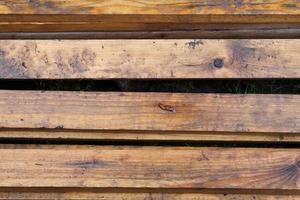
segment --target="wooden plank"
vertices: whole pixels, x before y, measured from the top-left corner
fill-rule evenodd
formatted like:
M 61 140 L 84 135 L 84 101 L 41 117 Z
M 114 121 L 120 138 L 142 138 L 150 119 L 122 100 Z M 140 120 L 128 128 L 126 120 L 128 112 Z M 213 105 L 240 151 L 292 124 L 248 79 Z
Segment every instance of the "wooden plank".
M 300 24 L 221 24 L 204 24 L 189 30 L 176 29 L 172 31 L 168 30 L 146 31 L 109 31 L 95 32 L 97 31 L 89 32 L 24 32 L 24 29 L 20 32 L 0 32 L 0 39 L 200 39 L 198 38 L 207 39 L 296 39 L 300 38 Z
M 164 93 L 114 93 L 106 92 L 102 93 L 92 92 L 50 92 L 28 91 L 0 91 L 0 127 L 5 128 L 34 128 L 67 129 L 110 130 L 178 131 L 231 132 L 300 133 L 300 115 L 299 113 L 300 95 L 242 95 L 220 94 L 186 94 Z
M 294 133 L 264 133 L 242 132 L 219 132 L 213 131 L 209 132 L 177 131 L 124 131 L 94 130 L 96 131 L 88 130 L 52 130 L 20 129 L 0 129 L 0 139 L 10 139 L 31 141 L 34 140 L 43 140 L 47 139 L 63 141 L 71 141 L 75 140 L 90 141 L 160 141 L 183 141 L 187 142 L 202 141 L 214 142 L 218 141 L 227 142 L 267 142 L 282 143 L 280 142 L 296 143 L 300 142 L 300 134 Z
M 1 161 L 0 166 L 0 187 L 47 187 L 56 188 L 63 187 L 96 188 L 133 188 L 198 189 L 223 189 L 228 190 L 233 189 L 256 190 L 278 190 L 294 192 L 298 192 L 300 188 L 299 169 L 300 149 L 281 149 L 233 148 L 179 147 L 154 147 L 88 146 L 79 148 L 75 147 L 51 146 L 44 148 L 38 146 L 34 148 L 24 148 L 20 145 L 16 148 L 2 148 L 0 152 Z
M 186 1 L 175 0 L 155 1 L 157 0 L 147 1 L 110 0 L 102 1 L 92 0 L 85 2 L 78 0 L 65 1 L 55 0 L 42 0 L 34 1 L 20 0 L 17 2 L 9 0 L 0 0 L 0 25 L 1 31 L 19 31 L 26 31 L 30 30 L 39 31 L 50 31 L 54 29 L 57 31 L 74 31 L 79 29 L 83 31 L 100 30 L 149 30 L 165 28 L 173 29 L 178 27 L 185 28 L 191 28 L 200 23 L 299 23 L 300 19 L 299 2 L 294 0 L 274 0 L 267 2 L 262 0 L 250 1 L 236 1 L 232 0 L 224 2 L 216 0 L 207 2 L 206 0 L 184 0 Z
M 251 200 L 255 199 L 264 200 L 295 200 L 300 199 L 300 195 L 266 195 L 246 194 L 242 195 L 234 194 L 215 194 L 183 193 L 93 193 L 85 192 L 81 193 L 77 192 L 53 193 L 43 193 L 39 192 L 31 193 L 9 192 L 11 193 L 0 193 L 0 199 L 7 200 L 11 199 L 16 200 L 26 200 L 30 199 L 33 200 L 51 200 L 55 199 L 74 200 L 90 200 L 94 199 L 101 200 L 142 200 L 140 199 L 147 200 L 231 200 L 235 199 L 242 200 Z
M 15 79 L 41 78 L 46 79 L 63 79 L 84 78 L 97 79 L 120 78 L 131 78 L 135 79 L 152 78 L 164 78 L 168 79 L 183 78 L 300 78 L 300 70 L 299 66 L 300 60 L 300 40 L 285 39 L 281 40 L 272 40 L 0 40 L 0 78 Z

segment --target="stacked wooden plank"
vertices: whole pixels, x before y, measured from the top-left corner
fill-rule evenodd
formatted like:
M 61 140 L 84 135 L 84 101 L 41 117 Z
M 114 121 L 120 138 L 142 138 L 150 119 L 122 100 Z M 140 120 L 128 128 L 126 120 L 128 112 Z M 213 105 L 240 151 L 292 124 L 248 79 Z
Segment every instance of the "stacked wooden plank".
M 185 199 L 198 200 L 241 199 L 245 200 L 256 199 L 269 200 L 300 199 L 300 149 L 296 147 L 300 141 L 300 96 L 296 94 L 221 94 L 102 92 L 35 91 L 1 90 L 0 95 L 0 135 L 2 143 L 0 147 L 0 199 Z M 101 1 L 22 0 L 16 1 L 0 0 L 0 79 L 26 79 L 193 79 L 259 79 L 263 78 L 286 79 L 300 79 L 300 0 L 247 1 L 231 0 L 225 1 L 183 0 L 148 1 L 106 0 Z M 64 142 L 64 145 L 25 144 L 31 140 Z M 279 148 L 271 145 L 261 148 L 260 143 L 286 145 Z M 184 147 L 184 142 L 197 142 L 194 146 Z M 104 145 L 89 145 L 88 141 L 100 142 Z M 124 146 L 122 142 L 133 142 L 133 145 Z M 82 145 L 74 145 L 74 141 L 79 141 Z M 204 141 L 209 143 L 211 147 L 203 145 Z M 150 145 L 154 141 L 161 145 Z M 21 138 L 24 144 L 18 144 Z M 251 143 L 251 149 L 245 145 Z M 9 140 L 12 144 L 4 143 Z

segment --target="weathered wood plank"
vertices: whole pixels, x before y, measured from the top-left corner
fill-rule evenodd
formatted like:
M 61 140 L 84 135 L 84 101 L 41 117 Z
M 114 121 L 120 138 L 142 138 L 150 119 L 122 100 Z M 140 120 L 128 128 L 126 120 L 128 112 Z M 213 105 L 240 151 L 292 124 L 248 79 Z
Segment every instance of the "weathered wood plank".
M 187 142 L 202 141 L 206 141 L 241 142 L 272 142 L 279 143 L 284 142 L 295 143 L 300 142 L 300 134 L 294 133 L 264 133 L 242 132 L 219 132 L 215 131 L 207 132 L 179 131 L 120 131 L 98 130 L 94 131 L 88 130 L 89 131 L 81 130 L 52 130 L 22 129 L 0 129 L 0 138 L 5 139 L 18 139 L 31 141 L 35 139 L 41 140 L 50 139 L 62 141 L 79 140 L 88 141 L 86 140 L 97 141 L 136 141 L 183 141 Z
M 28 91 L 0 91 L 0 127 L 5 128 L 40 128 L 106 130 L 131 130 L 168 131 L 200 131 L 245 132 L 251 132 L 300 133 L 300 113 L 299 115 L 300 96 L 296 95 L 245 95 L 215 94 L 194 94 L 148 93 L 118 93 L 50 92 Z
M 8 193 L 0 193 L 0 199 L 7 200 L 11 199 L 16 200 L 51 200 L 55 199 L 74 200 L 110 200 L 146 200 L 231 200 L 235 199 L 242 200 L 256 200 L 254 199 L 263 200 L 295 200 L 300 199 L 300 195 L 265 195 L 247 194 L 243 195 L 233 194 L 215 194 L 183 193 L 119 193 L 102 193 L 78 192 L 44 193 L 39 192 L 31 193 L 12 192 Z
M 56 188 L 60 187 L 113 188 L 158 188 L 207 189 L 227 189 L 266 190 L 273 189 L 297 191 L 300 189 L 299 168 L 300 149 L 275 149 L 235 148 L 209 148 L 199 147 L 195 148 L 177 147 L 123 147 L 119 146 L 109 147 L 94 146 L 77 148 L 58 146 L 50 146 L 46 148 L 23 148 L 21 144 L 18 148 L 2 148 L 0 152 L 0 187 L 47 187 Z
M 229 15 L 247 15 L 245 14 L 256 15 L 270 14 L 287 15 L 289 14 L 294 16 L 300 14 L 300 3 L 296 0 L 285 0 L 287 1 L 274 0 L 267 2 L 262 0 L 250 1 L 235 1 L 233 0 L 225 1 L 212 0 L 208 2 L 204 0 L 193 0 L 195 1 L 187 0 L 183 1 L 175 0 L 155 1 L 157 0 L 147 1 L 140 0 L 136 1 L 120 0 L 119 1 L 113 0 L 106 0 L 102 1 L 92 0 L 85 2 L 78 0 L 65 1 L 55 0 L 38 0 L 32 1 L 20 0 L 17 2 L 9 0 L 1 0 L 1 14 L 40 14 L 44 15 L 59 14 L 101 15 L 106 14 L 126 14 L 137 15 L 141 14 L 158 15 L 220 15 L 224 14 Z M 151 20 L 149 19 L 143 19 L 137 18 L 140 20 Z M 60 17 L 56 16 L 56 20 Z
M 293 40 L 289 39 L 277 40 L 272 40 L 0 40 L 0 78 L 24 79 L 29 78 L 59 79 L 86 78 L 96 79 L 119 78 L 166 78 L 170 79 L 177 78 L 300 78 L 300 40 Z
M 119 0 L 107 0 L 103 1 L 91 0 L 87 2 L 78 0 L 67 1 L 53 0 L 38 0 L 32 1 L 20 0 L 16 2 L 9 0 L 0 0 L 0 23 L 1 31 L 7 31 L 12 28 L 22 31 L 27 30 L 43 31 L 56 30 L 67 31 L 79 29 L 87 31 L 96 30 L 128 30 L 159 29 L 164 27 L 175 28 L 179 26 L 183 28 L 192 28 L 191 24 L 208 23 L 300 23 L 300 3 L 294 0 L 287 0 L 283 1 L 279 0 L 265 1 L 261 0 L 251 1 L 237 1 L 233 0 L 225 1 L 214 0 L 209 2 L 205 0 L 189 0 L 183 1 L 177 0 L 155 1 L 157 0 L 147 1 L 141 0 L 137 1 Z
M 74 32 L 76 31 L 72 32 L 24 32 L 24 29 L 20 32 L 0 32 L 0 39 L 200 39 L 198 38 L 207 39 L 290 39 L 296 39 L 300 38 L 300 24 L 221 24 L 202 24 L 201 26 L 197 26 L 190 30 L 178 29 L 170 31 L 171 30 L 143 31 L 103 31 L 99 32 L 94 31 L 86 32 Z

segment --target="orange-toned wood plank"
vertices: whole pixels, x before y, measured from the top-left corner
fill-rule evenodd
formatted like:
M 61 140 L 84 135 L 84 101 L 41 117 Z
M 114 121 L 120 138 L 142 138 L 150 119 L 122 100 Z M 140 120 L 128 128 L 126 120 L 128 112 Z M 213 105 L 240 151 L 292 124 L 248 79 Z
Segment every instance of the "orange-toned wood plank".
M 60 31 L 80 30 L 84 31 L 99 30 L 147 30 L 159 29 L 165 27 L 178 30 L 179 27 L 192 29 L 192 24 L 207 23 L 299 23 L 300 19 L 299 2 L 294 0 L 279 0 L 265 1 L 261 0 L 251 1 L 232 0 L 226 1 L 213 0 L 209 2 L 205 0 L 169 0 L 161 1 L 153 0 L 149 1 L 141 0 L 136 1 L 122 0 L 106 0 L 102 1 L 92 0 L 87 1 L 73 0 L 68 1 L 54 0 L 39 0 L 31 1 L 21 0 L 17 1 L 7 0 L 0 0 L 0 23 L 1 31 L 12 31 L 13 28 L 17 31 L 31 30 L 36 31 L 49 31 L 53 30 Z
M 300 133 L 265 133 L 243 132 L 219 132 L 213 131 L 209 132 L 177 131 L 124 131 L 94 130 L 96 131 L 88 130 L 51 130 L 21 129 L 0 129 L 0 138 L 5 139 L 22 139 L 26 140 L 43 139 L 41 140 L 48 139 L 61 140 L 68 141 L 73 140 L 106 141 L 108 140 L 113 141 L 126 141 L 130 140 L 137 141 L 189 141 L 209 141 L 240 142 L 273 142 L 277 143 L 284 142 L 295 143 L 300 142 Z
M 219 94 L 188 94 L 154 93 L 129 93 L 65 92 L 14 91 L 13 91 L 0 91 L 0 127 L 5 128 L 41 128 L 107 130 L 138 130 L 161 131 L 199 131 L 246 132 L 300 133 L 300 116 L 299 112 L 300 98 L 298 95 L 241 95 Z
M 47 187 L 56 188 L 60 187 L 111 188 L 129 188 L 202 189 L 229 189 L 261 190 L 278 189 L 282 191 L 298 191 L 300 183 L 299 174 L 299 149 L 270 149 L 240 148 L 168 147 L 123 147 L 119 146 L 109 147 L 94 146 L 77 148 L 58 146 L 24 148 L 20 145 L 15 148 L 1 148 L 0 154 L 1 158 L 0 167 L 0 187 Z
M 281 15 L 288 14 L 295 15 L 300 14 L 300 3 L 296 0 L 287 0 L 283 1 L 279 0 L 265 1 L 261 0 L 251 1 L 238 1 L 230 0 L 225 2 L 217 0 L 206 1 L 204 0 L 168 0 L 162 1 L 152 0 L 148 1 L 142 0 L 133 1 L 125 0 L 105 0 L 101 1 L 93 0 L 86 1 L 74 0 L 67 1 L 55 0 L 33 0 L 35 1 L 20 0 L 17 2 L 10 0 L 1 0 L 1 14 L 80 14 L 84 15 L 119 14 L 130 14 L 175 15 L 185 15 L 189 14 L 194 15 L 220 15 L 224 14 L 231 15 L 244 15 L 249 14 L 253 15 L 266 14 L 276 14 Z
M 60 79 L 86 78 L 95 79 L 120 78 L 165 78 L 169 79 L 182 78 L 300 78 L 300 40 L 296 39 L 249 40 L 179 40 L 175 39 L 173 40 L 0 40 L 0 78 L 23 79 L 29 78 Z

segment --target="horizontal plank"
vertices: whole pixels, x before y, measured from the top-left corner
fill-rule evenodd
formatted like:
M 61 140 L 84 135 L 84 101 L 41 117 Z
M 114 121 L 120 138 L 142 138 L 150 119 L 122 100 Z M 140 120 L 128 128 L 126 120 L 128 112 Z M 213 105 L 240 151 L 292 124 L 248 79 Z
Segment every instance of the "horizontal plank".
M 1 159 L 0 168 L 0 187 L 16 187 L 21 188 L 42 187 L 57 188 L 61 187 L 98 188 L 134 188 L 191 189 L 223 189 L 228 190 L 232 189 L 257 190 L 278 190 L 294 192 L 298 192 L 300 188 L 299 169 L 300 149 L 273 149 L 267 148 L 263 149 L 249 148 L 218 148 L 196 147 L 153 147 L 89 146 L 77 148 L 58 146 L 49 146 L 45 148 L 38 146 L 31 148 L 24 148 L 20 145 L 16 148 L 1 148 L 0 155 Z
M 24 33 L 29 32 L 37 33 L 74 32 L 115 32 L 132 32 L 154 32 L 167 31 L 184 32 L 198 30 L 198 36 L 196 39 L 208 37 L 209 38 L 213 37 L 219 39 L 228 37 L 228 34 L 233 36 L 237 35 L 243 38 L 250 39 L 254 36 L 264 39 L 271 37 L 271 36 L 276 39 L 292 37 L 296 39 L 300 37 L 295 37 L 299 31 L 297 27 L 299 27 L 299 22 L 285 23 L 282 17 L 274 19 L 275 22 L 269 23 L 267 19 L 258 24 L 256 23 L 233 23 L 227 22 L 221 23 L 213 22 L 219 20 L 215 19 L 212 23 L 157 23 L 123 22 L 118 23 L 112 22 L 109 24 L 105 23 L 110 20 L 99 22 L 71 22 L 72 19 L 65 19 L 66 23 L 60 22 L 1 22 L 1 18 L 6 18 L 0 14 L 0 33 L 3 34 L 10 32 Z M 200 32 L 206 27 L 216 27 L 210 32 Z M 236 34 L 230 27 L 226 32 L 226 27 L 230 26 L 237 28 Z M 177 38 L 186 38 L 191 39 L 191 37 L 186 37 L 182 34 Z M 177 21 L 184 21 L 181 16 Z M 218 29 L 223 29 L 223 31 L 216 33 Z M 119 20 L 125 16 L 118 16 Z M 267 34 L 266 38 L 261 34 Z M 144 18 L 149 18 L 149 16 L 145 16 Z M 252 22 L 256 22 L 253 19 Z M 283 32 L 284 29 L 286 33 Z M 40 15 L 41 19 L 42 15 Z
M 135 2 L 126 0 L 115 1 L 105 0 L 100 2 L 96 0 L 91 0 L 88 2 L 83 2 L 79 0 L 64 1 L 56 0 L 46 0 L 32 1 L 20 0 L 17 2 L 13 2 L 10 0 L 2 0 L 1 2 L 0 13 L 9 15 L 18 14 L 26 14 L 30 15 L 34 14 L 51 15 L 55 14 L 62 15 L 60 14 L 77 15 L 98 15 L 111 14 L 115 15 L 119 14 L 124 15 L 128 14 L 133 15 L 139 15 L 143 14 L 154 15 L 223 15 L 221 14 L 230 15 L 262 15 L 266 14 L 283 15 L 291 15 L 295 17 L 300 14 L 299 10 L 300 6 L 298 1 L 291 0 L 287 0 L 283 2 L 279 0 L 274 0 L 270 2 L 266 2 L 262 0 L 257 0 L 256 2 L 242 1 L 232 1 L 222 2 L 215 0 L 208 2 L 204 0 L 197 0 L 193 1 L 189 0 L 183 1 L 174 0 L 158 1 L 153 0 L 147 2 L 140 0 Z M 148 19 L 138 19 L 141 20 L 150 20 Z M 59 19 L 58 15 L 55 19 Z
M 1 32 L 3 29 L 0 30 L 0 39 L 200 39 L 198 38 L 207 39 L 296 39 L 300 37 L 300 24 L 221 24 L 203 24 L 200 26 L 195 26 L 193 29 L 189 30 L 180 29 L 179 27 L 175 30 L 166 30 L 162 27 L 160 30 L 154 31 L 113 31 L 107 32 L 101 31 L 79 32 L 78 29 L 72 30 L 75 32 L 27 32 L 23 29 L 16 32 Z M 11 31 L 15 31 L 16 26 L 11 26 Z M 51 31 L 56 31 L 52 29 Z
M 79 140 L 86 141 L 163 141 L 174 142 L 178 141 L 193 142 L 199 141 L 218 142 L 220 141 L 225 142 L 267 142 L 280 143 L 285 142 L 292 143 L 296 143 L 300 142 L 300 134 L 294 133 L 265 133 L 243 132 L 218 132 L 214 131 L 208 132 L 180 131 L 124 131 L 94 130 L 96 131 L 88 130 L 58 130 L 47 129 L 42 130 L 38 129 L 0 129 L 0 138 L 8 140 L 14 139 L 15 140 L 23 140 L 27 141 L 48 139 L 58 141 L 75 141 Z
M 50 79 L 73 79 L 77 78 L 88 79 L 129 78 L 138 79 L 149 78 L 164 78 L 168 79 L 183 78 L 300 78 L 300 70 L 299 66 L 300 60 L 300 40 L 296 39 L 248 40 L 173 40 L 0 40 L 0 78 L 13 79 L 33 79 L 37 78 Z
M 2 0 L 0 3 L 0 23 L 1 31 L 6 31 L 12 27 L 25 30 L 31 30 L 48 31 L 54 29 L 64 31 L 76 30 L 77 29 L 88 31 L 95 30 L 134 30 L 155 29 L 159 30 L 160 27 L 176 28 L 179 26 L 183 28 L 189 27 L 192 28 L 190 24 L 209 23 L 299 23 L 300 19 L 299 2 L 292 0 L 280 1 L 282 0 L 275 0 L 268 2 L 261 0 L 253 1 L 231 1 L 221 2 L 217 0 L 210 1 L 200 0 L 190 1 L 192 0 L 180 1 L 176 0 L 156 1 L 130 1 L 126 0 L 114 1 L 103 1 L 91 0 L 88 2 L 83 2 L 79 0 L 66 1 L 54 0 L 43 0 L 35 1 L 19 0 L 17 3 L 10 0 Z
M 17 200 L 29 200 L 27 199 L 36 200 L 51 200 L 55 199 L 74 200 L 89 200 L 93 199 L 106 200 L 142 200 L 178 200 L 233 200 L 231 199 L 248 200 L 258 199 L 261 200 L 296 200 L 300 198 L 300 195 L 261 195 L 249 194 L 245 195 L 231 194 L 216 194 L 182 193 L 121 193 L 93 193 L 87 192 L 81 193 L 77 192 L 51 193 L 40 193 L 42 192 L 28 193 L 30 192 L 24 193 L 18 192 L 14 192 L 6 193 L 0 193 L 0 199 L 6 200 L 10 199 Z
M 242 95 L 220 94 L 186 94 L 164 93 L 147 93 L 73 92 L 54 92 L 24 91 L 0 91 L 0 127 L 5 128 L 35 128 L 68 129 L 109 130 L 179 131 L 230 132 L 251 132 L 296 133 L 300 133 L 300 116 L 298 108 L 300 103 L 300 95 Z

